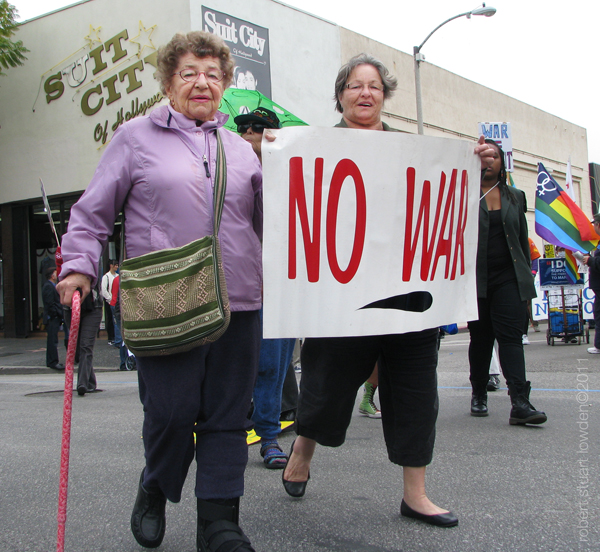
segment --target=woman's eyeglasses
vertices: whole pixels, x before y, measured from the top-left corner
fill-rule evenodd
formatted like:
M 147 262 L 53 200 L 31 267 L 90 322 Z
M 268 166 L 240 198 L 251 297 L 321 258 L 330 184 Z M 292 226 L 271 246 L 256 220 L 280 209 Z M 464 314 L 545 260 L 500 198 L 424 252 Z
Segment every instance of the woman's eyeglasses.
M 186 82 L 196 82 L 199 78 L 201 74 L 204 74 L 206 81 L 216 83 L 224 79 L 225 73 L 217 69 L 209 69 L 206 71 L 198 71 L 194 69 L 185 69 L 174 74 L 174 75 L 178 75 Z
M 248 123 L 246 124 L 240 124 L 237 126 L 237 130 L 240 135 L 245 134 L 249 128 L 252 128 L 253 132 L 258 133 L 262 133 L 265 128 L 269 128 L 268 126 L 260 123 Z
M 345 88 L 354 93 L 360 93 L 366 87 L 373 93 L 379 93 L 384 92 L 384 88 L 382 84 L 375 82 L 368 83 L 364 83 L 356 81 L 346 84 Z

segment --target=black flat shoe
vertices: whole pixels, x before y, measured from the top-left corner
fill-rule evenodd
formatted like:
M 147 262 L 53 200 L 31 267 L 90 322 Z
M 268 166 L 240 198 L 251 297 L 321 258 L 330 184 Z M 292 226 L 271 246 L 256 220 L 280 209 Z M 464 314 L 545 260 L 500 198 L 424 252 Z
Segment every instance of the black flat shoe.
M 285 479 L 285 468 L 282 472 L 282 481 L 284 488 L 288 495 L 297 498 L 303 497 L 305 493 L 308 481 L 310 480 L 310 470 L 309 472 L 307 480 L 298 482 L 294 481 L 289 481 Z M 288 458 L 291 458 L 295 441 L 292 444 Z
M 401 515 L 407 517 L 422 521 L 428 524 L 440 527 L 452 527 L 458 525 L 458 519 L 452 512 L 444 513 L 445 514 L 428 515 L 422 514 L 414 510 L 407 505 L 403 499 L 401 505 Z
M 83 396 L 86 394 L 87 390 L 84 386 L 79 386 L 81 387 L 77 387 L 77 392 L 79 396 Z
M 159 489 L 149 492 L 142 485 L 144 470 L 142 470 L 139 483 L 137 496 L 131 518 L 131 530 L 134 537 L 141 546 L 148 548 L 154 548 L 159 547 L 164 537 L 166 524 L 165 515 L 166 497 Z

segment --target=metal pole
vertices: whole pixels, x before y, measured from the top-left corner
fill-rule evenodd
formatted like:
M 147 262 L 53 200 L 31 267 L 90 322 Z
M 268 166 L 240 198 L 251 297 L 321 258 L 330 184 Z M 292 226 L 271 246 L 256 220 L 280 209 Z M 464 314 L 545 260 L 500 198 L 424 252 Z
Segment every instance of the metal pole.
M 415 79 L 417 110 L 418 135 L 424 135 L 424 130 L 421 91 L 420 70 L 420 62 L 425 59 L 420 52 L 421 49 L 431 36 L 440 28 L 449 22 L 461 17 L 471 18 L 472 15 L 484 15 L 488 17 L 494 14 L 496 10 L 493 8 L 485 8 L 485 3 L 483 3 L 482 8 L 459 14 L 446 20 L 429 33 L 423 42 L 418 46 L 413 47 Z
M 423 118 L 422 103 L 421 90 L 420 67 L 420 62 L 418 58 L 419 54 L 419 47 L 415 46 L 414 49 L 414 63 L 415 79 L 416 97 L 417 113 L 418 135 L 424 135 Z

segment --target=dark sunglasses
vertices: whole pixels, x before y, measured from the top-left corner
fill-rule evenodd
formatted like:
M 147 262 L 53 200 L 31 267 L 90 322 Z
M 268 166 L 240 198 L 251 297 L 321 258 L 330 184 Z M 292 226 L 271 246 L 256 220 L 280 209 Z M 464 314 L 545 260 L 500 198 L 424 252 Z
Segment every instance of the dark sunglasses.
M 237 126 L 237 130 L 240 135 L 242 135 L 247 132 L 250 127 L 252 128 L 253 132 L 258 133 L 262 133 L 266 127 L 268 126 L 260 123 L 248 123 L 246 124 L 240 124 Z

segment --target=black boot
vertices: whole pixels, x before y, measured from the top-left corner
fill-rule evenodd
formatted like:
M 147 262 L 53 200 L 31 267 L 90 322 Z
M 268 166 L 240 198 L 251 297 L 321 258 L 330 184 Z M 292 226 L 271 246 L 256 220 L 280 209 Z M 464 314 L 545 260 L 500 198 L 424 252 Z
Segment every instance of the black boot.
M 541 424 L 547 421 L 547 417 L 544 412 L 536 410 L 529 401 L 531 386 L 529 380 L 523 384 L 513 384 L 509 386 L 509 394 L 511 398 L 512 407 L 509 420 L 509 425 Z
M 487 382 L 483 386 L 477 385 L 478 386 L 472 385 L 471 411 L 471 415 L 477 417 L 483 417 L 488 416 L 487 397 L 487 393 L 486 388 Z
M 138 492 L 131 518 L 131 528 L 133 535 L 138 543 L 142 546 L 148 548 L 156 548 L 160 545 L 164 537 L 166 524 L 165 515 L 166 498 L 163 493 L 159 489 L 148 491 L 142 485 L 144 470 L 142 470 L 138 490 Z
M 234 550 L 238 552 L 255 552 L 249 540 L 238 525 L 239 517 L 239 498 L 227 499 L 212 499 L 206 500 L 197 498 L 198 515 L 197 538 L 197 552 L 226 552 Z

